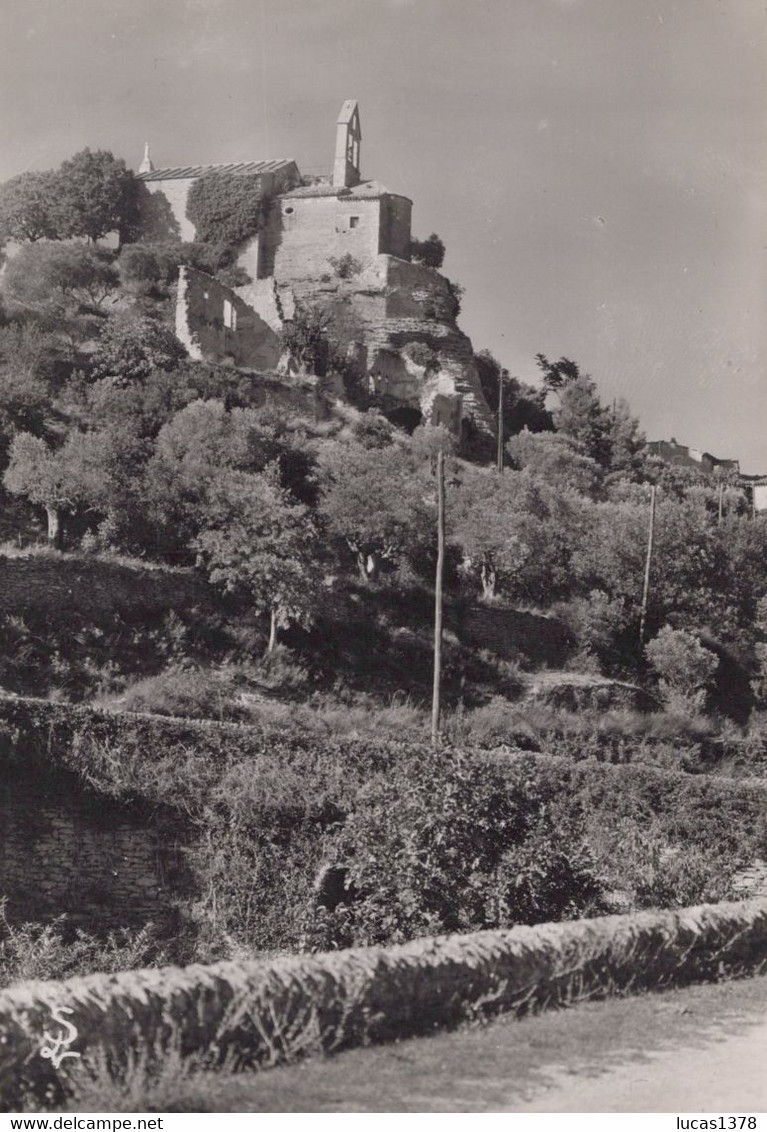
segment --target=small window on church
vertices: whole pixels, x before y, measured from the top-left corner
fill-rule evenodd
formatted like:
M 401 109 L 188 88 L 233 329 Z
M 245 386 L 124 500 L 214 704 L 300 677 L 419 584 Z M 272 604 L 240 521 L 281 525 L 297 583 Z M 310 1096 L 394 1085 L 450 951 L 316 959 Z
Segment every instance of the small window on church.
M 359 223 L 359 216 L 350 216 L 349 221 L 349 228 L 356 228 Z
M 224 326 L 229 329 L 236 330 L 237 320 L 236 310 L 230 300 L 224 299 L 223 316 Z

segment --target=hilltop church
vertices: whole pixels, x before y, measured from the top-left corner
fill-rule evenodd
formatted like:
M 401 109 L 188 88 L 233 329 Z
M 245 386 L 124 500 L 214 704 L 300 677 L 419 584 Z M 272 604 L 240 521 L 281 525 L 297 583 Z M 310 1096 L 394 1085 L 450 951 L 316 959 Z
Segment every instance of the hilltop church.
M 239 251 L 238 263 L 251 282 L 233 289 L 195 269 L 181 269 L 175 330 L 193 357 L 230 361 L 244 368 L 274 370 L 280 363 L 279 331 L 301 303 L 342 304 L 350 338 L 343 344 L 353 356 L 370 391 L 386 411 L 410 410 L 410 424 L 421 420 L 445 425 L 459 434 L 468 420 L 485 433 L 493 424 L 478 381 L 471 343 L 455 324 L 456 302 L 449 282 L 435 270 L 410 262 L 412 201 L 373 180 L 362 180 L 360 161 L 362 135 L 358 103 L 345 101 L 337 122 L 332 176 L 324 179 L 302 178 L 295 161 L 284 159 L 155 169 L 147 145 L 138 175 L 150 192 L 164 194 L 185 240 L 194 239 L 195 231 L 186 211 L 189 192 L 196 179 L 215 172 L 256 179 L 259 193 L 268 204 L 262 229 Z

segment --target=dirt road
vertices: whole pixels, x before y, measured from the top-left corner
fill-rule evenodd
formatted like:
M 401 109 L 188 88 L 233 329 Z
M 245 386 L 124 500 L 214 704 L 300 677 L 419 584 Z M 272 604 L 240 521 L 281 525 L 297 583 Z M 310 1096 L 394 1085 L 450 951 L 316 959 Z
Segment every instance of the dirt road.
M 767 1112 L 767 1017 L 761 1024 L 747 1027 L 741 1034 L 726 1036 L 702 1048 L 691 1048 L 651 1053 L 646 1060 L 616 1067 L 596 1078 L 588 1079 L 568 1077 L 566 1073 L 555 1073 L 555 1084 L 541 1092 L 528 1104 L 512 1104 L 507 1111 L 530 1112 L 629 1112 L 728 1113 L 749 1114 Z

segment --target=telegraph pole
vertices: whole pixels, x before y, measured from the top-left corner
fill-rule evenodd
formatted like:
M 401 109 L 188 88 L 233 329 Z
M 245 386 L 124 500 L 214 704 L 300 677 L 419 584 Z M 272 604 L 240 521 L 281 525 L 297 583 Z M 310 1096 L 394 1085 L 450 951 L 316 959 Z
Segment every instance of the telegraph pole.
M 435 585 L 434 653 L 433 690 L 431 734 L 431 745 L 436 748 L 439 742 L 441 699 L 442 630 L 443 616 L 443 580 L 445 545 L 445 493 L 444 470 L 444 453 L 440 447 L 437 456 L 438 525 L 438 550 Z
M 503 370 L 501 366 L 499 373 L 498 407 L 497 424 L 497 450 L 496 465 L 498 473 L 503 474 L 504 464 L 503 439 Z
M 651 567 L 653 551 L 655 518 L 656 510 L 656 484 L 651 486 L 651 496 L 650 519 L 644 577 L 643 592 L 640 617 L 639 638 L 640 650 L 643 644 L 644 639 L 649 593 Z

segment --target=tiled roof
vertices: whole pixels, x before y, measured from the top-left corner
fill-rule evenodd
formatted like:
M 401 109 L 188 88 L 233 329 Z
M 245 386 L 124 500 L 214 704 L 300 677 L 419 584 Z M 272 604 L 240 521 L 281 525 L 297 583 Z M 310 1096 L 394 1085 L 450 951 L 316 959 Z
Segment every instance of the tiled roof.
M 367 181 L 350 188 L 320 183 L 296 188 L 282 194 L 285 198 L 338 197 L 344 199 L 378 199 L 385 195 L 400 195 L 391 193 L 384 185 L 376 181 Z
M 255 175 L 266 172 L 274 172 L 288 168 L 296 163 L 285 159 L 267 161 L 239 162 L 227 164 L 203 165 L 157 169 L 150 172 L 136 174 L 139 180 L 150 181 L 199 178 L 211 172 L 224 173 L 238 176 Z

